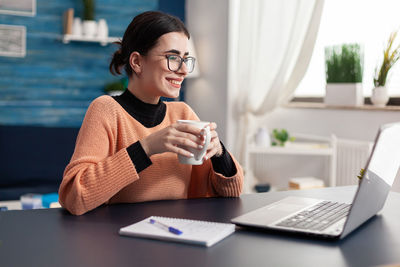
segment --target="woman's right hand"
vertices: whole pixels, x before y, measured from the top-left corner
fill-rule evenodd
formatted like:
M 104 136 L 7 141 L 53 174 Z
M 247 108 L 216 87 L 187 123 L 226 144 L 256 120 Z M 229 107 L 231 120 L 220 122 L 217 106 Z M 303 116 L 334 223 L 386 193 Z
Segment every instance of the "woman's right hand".
M 167 152 L 171 152 L 176 153 L 183 156 L 189 157 L 193 157 L 193 154 L 186 148 L 202 149 L 205 142 L 205 135 L 202 134 L 202 129 L 198 129 L 198 128 L 191 125 L 176 123 L 163 129 L 148 136 L 140 141 L 141 144 L 148 157 L 152 155 Z

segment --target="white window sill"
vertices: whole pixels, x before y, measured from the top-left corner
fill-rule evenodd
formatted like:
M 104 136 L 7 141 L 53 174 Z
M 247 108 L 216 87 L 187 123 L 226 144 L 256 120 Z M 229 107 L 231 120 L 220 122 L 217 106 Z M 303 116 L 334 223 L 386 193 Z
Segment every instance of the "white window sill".
M 315 109 L 324 109 L 345 110 L 358 110 L 379 111 L 400 111 L 400 106 L 395 106 L 389 105 L 382 107 L 378 107 L 373 105 L 367 104 L 365 104 L 361 106 L 330 106 L 323 103 L 301 102 L 291 102 L 286 105 L 283 107 L 290 108 L 294 108 Z

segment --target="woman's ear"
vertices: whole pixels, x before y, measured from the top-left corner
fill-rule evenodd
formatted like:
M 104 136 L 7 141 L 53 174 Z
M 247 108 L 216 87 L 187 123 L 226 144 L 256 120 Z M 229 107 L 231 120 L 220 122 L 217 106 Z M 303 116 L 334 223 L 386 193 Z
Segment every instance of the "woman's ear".
M 132 52 L 130 56 L 129 63 L 132 69 L 136 74 L 136 75 L 140 75 L 140 74 L 142 70 L 142 65 L 141 63 L 142 59 L 141 55 L 137 52 Z

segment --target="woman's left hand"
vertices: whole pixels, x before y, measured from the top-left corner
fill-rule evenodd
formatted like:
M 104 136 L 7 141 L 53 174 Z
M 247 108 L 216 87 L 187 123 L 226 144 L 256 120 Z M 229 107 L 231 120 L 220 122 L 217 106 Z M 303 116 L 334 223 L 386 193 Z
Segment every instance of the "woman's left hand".
M 218 137 L 218 133 L 216 132 L 217 124 L 213 122 L 208 125 L 210 128 L 211 139 L 207 149 L 207 151 L 205 155 L 204 160 L 206 160 L 210 158 L 215 155 L 218 156 L 222 155 L 223 152 L 222 147 L 220 141 Z

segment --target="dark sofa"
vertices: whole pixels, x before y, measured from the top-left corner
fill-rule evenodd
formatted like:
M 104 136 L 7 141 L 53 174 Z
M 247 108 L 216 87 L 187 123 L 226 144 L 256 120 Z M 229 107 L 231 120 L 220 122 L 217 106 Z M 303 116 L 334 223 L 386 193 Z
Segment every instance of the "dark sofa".
M 0 200 L 12 200 L 19 199 L 20 195 L 27 193 L 38 193 L 42 194 L 46 193 L 57 192 L 62 178 L 63 172 L 71 157 L 74 149 L 75 143 L 79 128 L 62 128 L 31 126 L 6 126 L 2 125 L 0 128 Z

